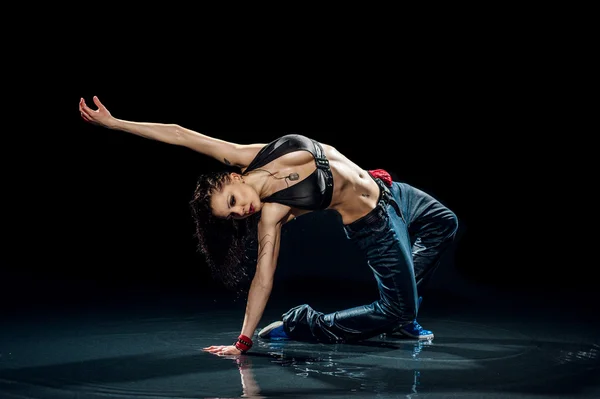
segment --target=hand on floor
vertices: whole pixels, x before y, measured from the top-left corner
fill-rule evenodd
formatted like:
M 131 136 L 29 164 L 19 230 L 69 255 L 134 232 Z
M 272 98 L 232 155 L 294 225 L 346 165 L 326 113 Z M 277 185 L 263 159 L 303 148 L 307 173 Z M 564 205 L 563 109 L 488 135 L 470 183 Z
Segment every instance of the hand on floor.
M 204 348 L 203 347 L 203 351 L 206 351 L 219 356 L 237 355 L 241 355 L 242 354 L 240 350 L 238 349 L 233 345 L 228 345 L 230 346 L 212 346 Z

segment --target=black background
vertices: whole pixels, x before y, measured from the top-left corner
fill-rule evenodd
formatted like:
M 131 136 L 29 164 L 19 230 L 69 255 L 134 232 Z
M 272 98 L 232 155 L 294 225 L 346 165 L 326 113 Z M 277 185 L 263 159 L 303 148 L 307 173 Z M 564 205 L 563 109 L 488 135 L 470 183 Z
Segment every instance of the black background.
M 365 169 L 385 168 L 398 179 L 428 191 L 456 212 L 462 228 L 451 267 L 462 277 L 478 285 L 556 298 L 581 293 L 596 294 L 595 263 L 582 258 L 593 248 L 586 228 L 565 227 L 565 222 L 587 221 L 589 201 L 583 193 L 592 180 L 582 181 L 588 167 L 576 129 L 564 125 L 564 116 L 548 108 L 561 84 L 547 80 L 557 69 L 548 67 L 542 48 L 533 49 L 525 43 L 507 48 L 499 36 L 456 35 L 398 47 L 361 45 L 358 54 L 345 47 L 339 59 L 327 50 L 308 50 L 300 37 L 294 41 L 296 50 L 254 46 L 240 38 L 233 47 L 215 46 L 205 39 L 186 49 L 175 49 L 146 37 L 118 48 L 101 36 L 65 44 L 69 35 L 57 37 L 61 45 L 22 57 L 7 77 L 12 90 L 7 93 L 5 143 L 2 147 L 3 203 L 2 295 L 6 303 L 15 304 L 94 298 L 102 300 L 127 292 L 148 292 L 159 295 L 183 292 L 213 295 L 228 295 L 210 275 L 196 250 L 188 204 L 199 173 L 221 168 L 217 162 L 185 149 L 86 124 L 79 117 L 78 102 L 82 96 L 91 106 L 93 94 L 99 97 L 115 117 L 136 121 L 175 123 L 211 136 L 240 143 L 267 142 L 287 132 L 298 132 L 333 146 Z M 310 215 L 286 228 L 276 280 L 287 288 L 306 289 L 306 279 L 326 284 L 343 276 L 347 284 L 329 284 L 330 295 L 346 292 L 352 284 L 371 286 L 370 276 L 346 245 L 338 226 L 326 215 Z

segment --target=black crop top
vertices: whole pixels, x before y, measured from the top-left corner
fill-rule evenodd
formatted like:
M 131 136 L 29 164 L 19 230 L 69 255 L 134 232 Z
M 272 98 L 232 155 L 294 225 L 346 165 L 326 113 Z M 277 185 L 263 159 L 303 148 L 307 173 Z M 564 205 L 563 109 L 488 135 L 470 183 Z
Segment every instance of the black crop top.
M 302 209 L 313 210 L 325 209 L 330 205 L 333 192 L 333 176 L 321 144 L 307 137 L 296 134 L 289 134 L 273 141 L 261 149 L 245 171 L 244 175 L 286 154 L 301 150 L 309 151 L 313 155 L 317 167 L 313 173 L 301 181 L 291 186 L 276 192 L 266 198 L 262 199 L 263 202 L 275 202 Z

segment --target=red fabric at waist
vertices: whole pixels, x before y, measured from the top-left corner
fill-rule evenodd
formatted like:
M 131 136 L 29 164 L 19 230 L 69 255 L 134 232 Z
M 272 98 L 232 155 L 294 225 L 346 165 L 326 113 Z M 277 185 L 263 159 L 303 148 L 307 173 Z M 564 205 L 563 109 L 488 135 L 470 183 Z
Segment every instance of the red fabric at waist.
M 374 178 L 378 178 L 382 180 L 387 186 L 391 187 L 392 183 L 392 178 L 390 174 L 386 171 L 382 169 L 377 169 L 375 170 L 368 170 L 368 173 Z

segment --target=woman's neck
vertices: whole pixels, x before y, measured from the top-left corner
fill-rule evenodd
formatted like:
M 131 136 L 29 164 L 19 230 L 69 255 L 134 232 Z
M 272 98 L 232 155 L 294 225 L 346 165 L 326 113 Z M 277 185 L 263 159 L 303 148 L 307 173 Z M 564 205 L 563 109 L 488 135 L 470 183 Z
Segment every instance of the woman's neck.
M 266 170 L 262 169 L 257 169 L 250 172 L 243 177 L 246 184 L 250 184 L 257 192 L 260 198 L 266 198 L 271 194 L 274 174 Z

